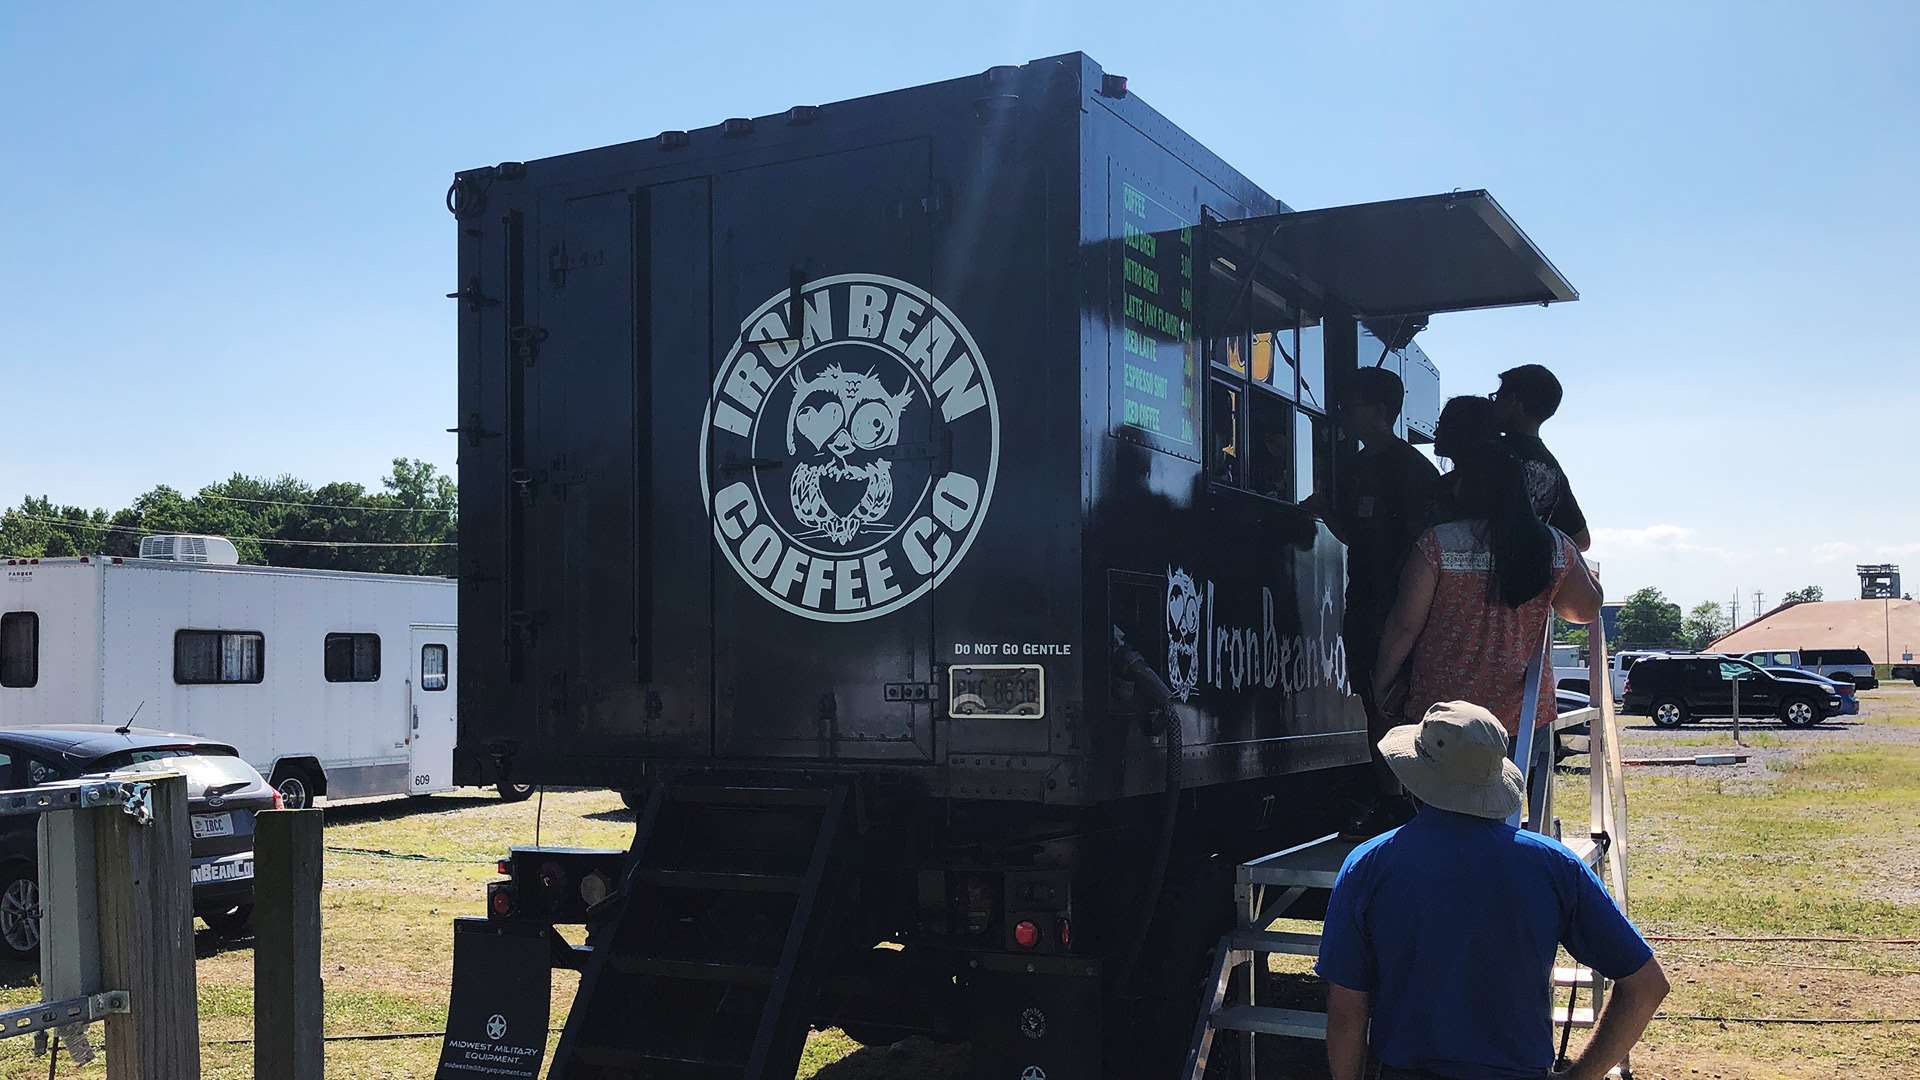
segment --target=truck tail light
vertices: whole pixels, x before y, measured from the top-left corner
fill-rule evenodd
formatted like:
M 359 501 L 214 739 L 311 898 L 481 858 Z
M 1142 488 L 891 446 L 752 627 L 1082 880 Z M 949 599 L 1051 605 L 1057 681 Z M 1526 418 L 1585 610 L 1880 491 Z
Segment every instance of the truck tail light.
M 488 901 L 489 915 L 498 918 L 504 918 L 514 914 L 514 898 L 509 883 L 495 883 L 489 887 Z
M 285 810 L 283 797 L 277 789 L 272 790 L 273 809 L 278 810 Z
M 1013 927 L 1013 937 L 1016 944 L 1022 949 L 1035 949 L 1039 943 L 1040 933 L 1038 926 L 1032 920 L 1021 920 Z
M 511 875 L 511 865 L 508 859 L 503 858 L 496 861 L 496 870 L 499 875 L 506 876 Z
M 1071 923 L 1069 918 L 1062 916 L 1057 920 L 1056 927 L 1058 942 L 1062 948 L 1070 948 L 1072 940 Z

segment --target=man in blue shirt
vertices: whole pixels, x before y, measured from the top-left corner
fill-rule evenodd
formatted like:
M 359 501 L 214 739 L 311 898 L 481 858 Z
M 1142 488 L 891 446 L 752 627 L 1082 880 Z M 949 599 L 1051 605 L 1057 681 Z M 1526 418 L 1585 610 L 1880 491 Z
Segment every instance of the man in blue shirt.
M 1669 986 L 1646 940 L 1620 912 L 1595 874 L 1560 842 L 1504 823 L 1522 805 L 1522 777 L 1507 755 L 1507 733 L 1489 711 L 1468 702 L 1434 704 L 1420 723 L 1395 727 L 1378 744 L 1384 758 L 1421 807 L 1413 820 L 1354 849 L 1339 873 L 1329 904 L 1316 971 L 1329 985 L 1327 1049 L 1333 1080 L 1362 1080 L 1370 1048 L 1382 1065 L 1381 1080 L 1535 1080 L 1550 1076 L 1601 1080 L 1638 1040 Z M 1564 1073 L 1555 1073 L 1550 994 L 1555 954 L 1562 944 L 1575 959 L 1616 982 L 1587 1048 Z

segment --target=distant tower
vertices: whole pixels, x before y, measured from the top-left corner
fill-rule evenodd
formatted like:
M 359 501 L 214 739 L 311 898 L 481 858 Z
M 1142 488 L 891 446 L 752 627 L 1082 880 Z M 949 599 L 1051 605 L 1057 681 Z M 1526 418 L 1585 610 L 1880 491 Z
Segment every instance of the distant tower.
M 1892 564 L 1857 565 L 1856 569 L 1860 580 L 1860 598 L 1865 599 L 1886 599 L 1901 598 L 1902 592 L 1899 566 Z

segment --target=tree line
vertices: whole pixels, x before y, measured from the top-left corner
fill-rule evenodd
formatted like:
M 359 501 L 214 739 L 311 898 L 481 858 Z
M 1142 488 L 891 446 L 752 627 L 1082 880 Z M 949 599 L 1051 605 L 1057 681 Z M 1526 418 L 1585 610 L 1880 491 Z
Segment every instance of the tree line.
M 181 533 L 223 536 L 233 541 L 243 562 L 304 568 L 453 576 L 457 568 L 457 490 L 454 481 L 423 460 L 396 458 L 377 491 L 355 482 L 331 482 L 315 486 L 293 476 L 253 477 L 238 474 L 188 495 L 166 485 L 156 486 L 117 511 L 57 504 L 45 496 L 31 496 L 0 514 L 0 557 L 135 556 L 142 536 Z
M 1622 604 L 1616 620 L 1613 637 L 1608 643 L 1610 650 L 1673 648 L 1702 651 L 1733 629 L 1727 609 L 1717 602 L 1705 601 L 1685 612 L 1659 589 L 1648 587 L 1632 592 Z M 1588 639 L 1586 628 L 1574 626 L 1555 617 L 1555 641 L 1585 647 Z M 1782 605 L 1821 601 L 1824 596 L 1822 587 L 1816 585 L 1787 592 Z

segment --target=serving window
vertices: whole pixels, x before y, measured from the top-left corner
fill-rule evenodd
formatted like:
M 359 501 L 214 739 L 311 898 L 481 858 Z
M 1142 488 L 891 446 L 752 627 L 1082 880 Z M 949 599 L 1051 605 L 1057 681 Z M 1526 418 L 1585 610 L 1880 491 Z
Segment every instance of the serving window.
M 1204 303 L 1226 308 L 1225 313 L 1210 309 L 1206 323 L 1216 331 L 1202 340 L 1210 376 L 1206 423 L 1209 440 L 1209 476 L 1214 484 L 1283 502 L 1297 502 L 1323 487 L 1330 463 L 1330 429 L 1325 419 L 1324 356 L 1319 316 L 1259 284 L 1247 282 L 1228 257 L 1215 255 L 1209 264 Z

